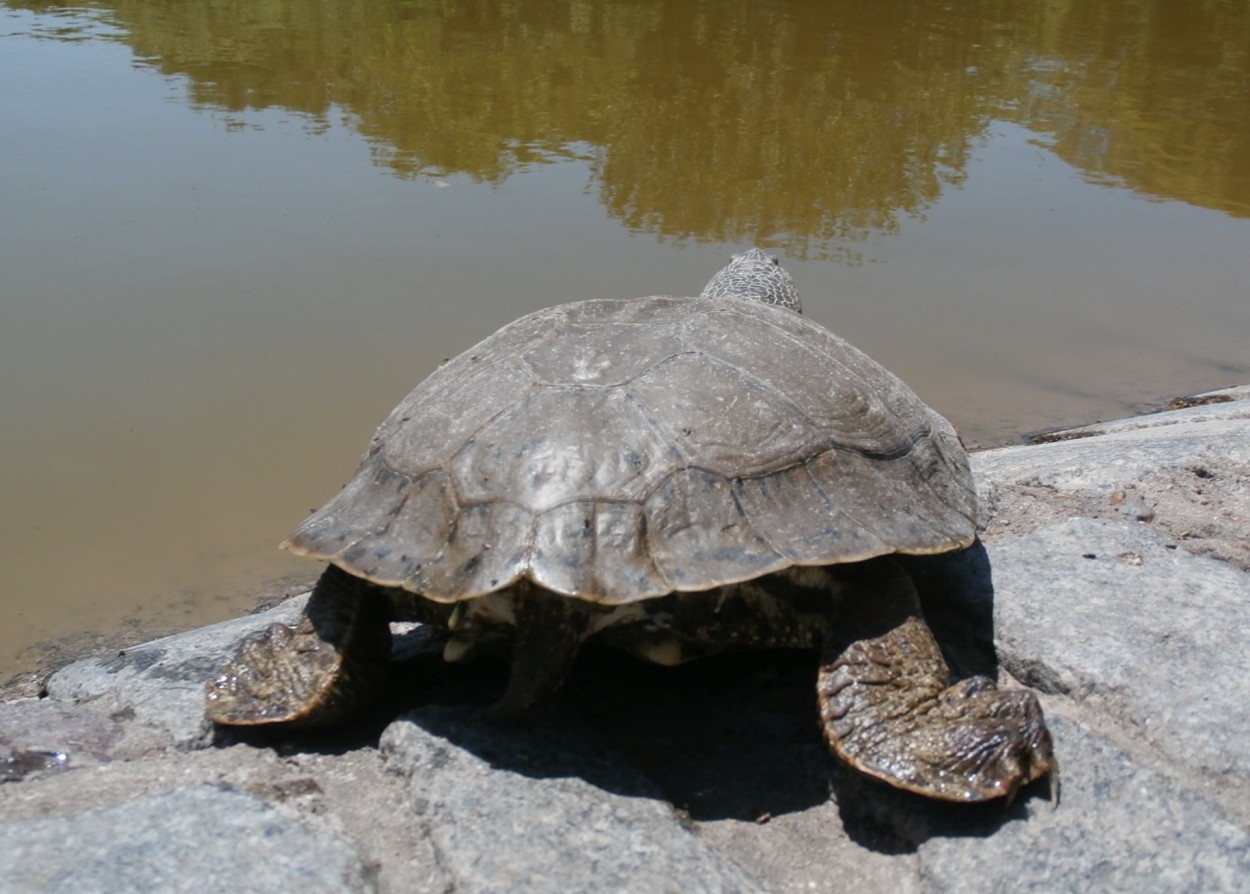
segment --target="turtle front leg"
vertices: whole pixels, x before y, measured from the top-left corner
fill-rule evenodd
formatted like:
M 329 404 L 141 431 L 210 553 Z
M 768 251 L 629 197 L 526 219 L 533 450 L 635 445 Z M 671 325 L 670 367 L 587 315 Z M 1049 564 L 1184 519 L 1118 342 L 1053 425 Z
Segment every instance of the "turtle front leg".
M 305 613 L 295 627 L 274 623 L 262 635 L 245 640 L 234 657 L 206 687 L 206 717 L 219 724 L 247 726 L 282 723 L 298 726 L 319 726 L 331 724 L 366 704 L 378 694 L 390 651 L 389 607 L 385 595 L 377 588 L 332 565 L 326 568 L 310 597 Z
M 966 802 L 1013 796 L 1019 788 L 1057 768 L 1051 738 L 1035 695 L 1025 690 L 1001 691 L 986 677 L 974 677 L 948 687 L 950 671 L 922 615 L 913 583 L 895 562 L 876 562 L 848 598 L 835 626 L 835 636 L 826 644 L 817 683 L 823 731 L 834 753 L 856 769 L 903 789 L 945 800 Z

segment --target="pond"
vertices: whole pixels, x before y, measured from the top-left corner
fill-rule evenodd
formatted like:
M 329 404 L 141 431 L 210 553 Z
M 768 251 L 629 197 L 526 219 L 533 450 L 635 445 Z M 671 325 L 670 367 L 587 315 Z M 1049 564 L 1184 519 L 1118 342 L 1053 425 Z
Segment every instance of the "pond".
M 1250 381 L 1250 3 L 1238 2 L 803 2 L 457 0 L 120 0 L 72 6 L 33 2 L 0 3 L 0 454 L 1 678 L 60 653 L 225 618 L 318 571 L 274 546 L 349 477 L 374 428 L 402 395 L 440 363 L 524 312 L 576 298 L 695 293 L 732 252 L 756 243 L 777 253 L 800 284 L 807 313 L 897 372 L 977 446 L 1018 442 L 1026 432 L 1126 415 L 1174 396 Z

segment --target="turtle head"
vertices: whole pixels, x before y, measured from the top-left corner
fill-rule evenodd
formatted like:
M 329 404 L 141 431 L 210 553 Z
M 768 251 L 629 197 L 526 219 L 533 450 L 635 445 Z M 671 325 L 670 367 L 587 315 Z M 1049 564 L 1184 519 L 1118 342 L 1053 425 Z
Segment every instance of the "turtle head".
M 734 256 L 731 262 L 712 277 L 701 293 L 701 297 L 721 297 L 750 299 L 792 310 L 798 313 L 802 312 L 799 292 L 790 275 L 779 263 L 779 259 L 758 248 L 753 248 Z

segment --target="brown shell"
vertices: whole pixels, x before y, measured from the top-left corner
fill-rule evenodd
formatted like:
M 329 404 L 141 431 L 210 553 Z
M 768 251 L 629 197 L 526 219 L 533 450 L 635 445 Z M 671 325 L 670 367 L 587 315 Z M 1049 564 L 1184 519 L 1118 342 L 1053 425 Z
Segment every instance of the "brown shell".
M 949 423 L 922 403 L 899 379 L 824 327 L 792 312 L 737 298 L 651 298 L 578 302 L 542 310 L 511 323 L 436 371 L 409 394 L 378 429 L 355 476 L 336 497 L 307 519 L 284 546 L 298 553 L 328 560 L 356 575 L 448 603 L 499 590 L 525 577 L 551 590 L 597 603 L 623 604 L 667 593 L 708 589 L 793 566 L 852 562 L 887 553 L 935 553 L 966 546 L 974 537 L 976 502 L 967 457 Z

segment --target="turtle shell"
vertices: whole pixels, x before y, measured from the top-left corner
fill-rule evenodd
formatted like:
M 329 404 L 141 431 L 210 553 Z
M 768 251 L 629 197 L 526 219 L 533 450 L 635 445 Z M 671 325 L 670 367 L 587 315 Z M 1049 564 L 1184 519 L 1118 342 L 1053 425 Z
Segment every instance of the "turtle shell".
M 442 367 L 415 388 L 377 430 L 354 478 L 332 500 L 306 520 L 283 546 L 382 585 L 401 587 L 443 603 L 499 591 L 525 577 L 552 591 L 600 604 L 625 604 L 675 591 L 703 590 L 795 566 L 853 562 L 888 553 L 932 554 L 969 545 L 975 536 L 976 498 L 966 454 L 951 426 L 891 373 L 821 325 L 788 310 L 734 298 L 647 298 L 576 302 L 539 311 L 509 324 Z

